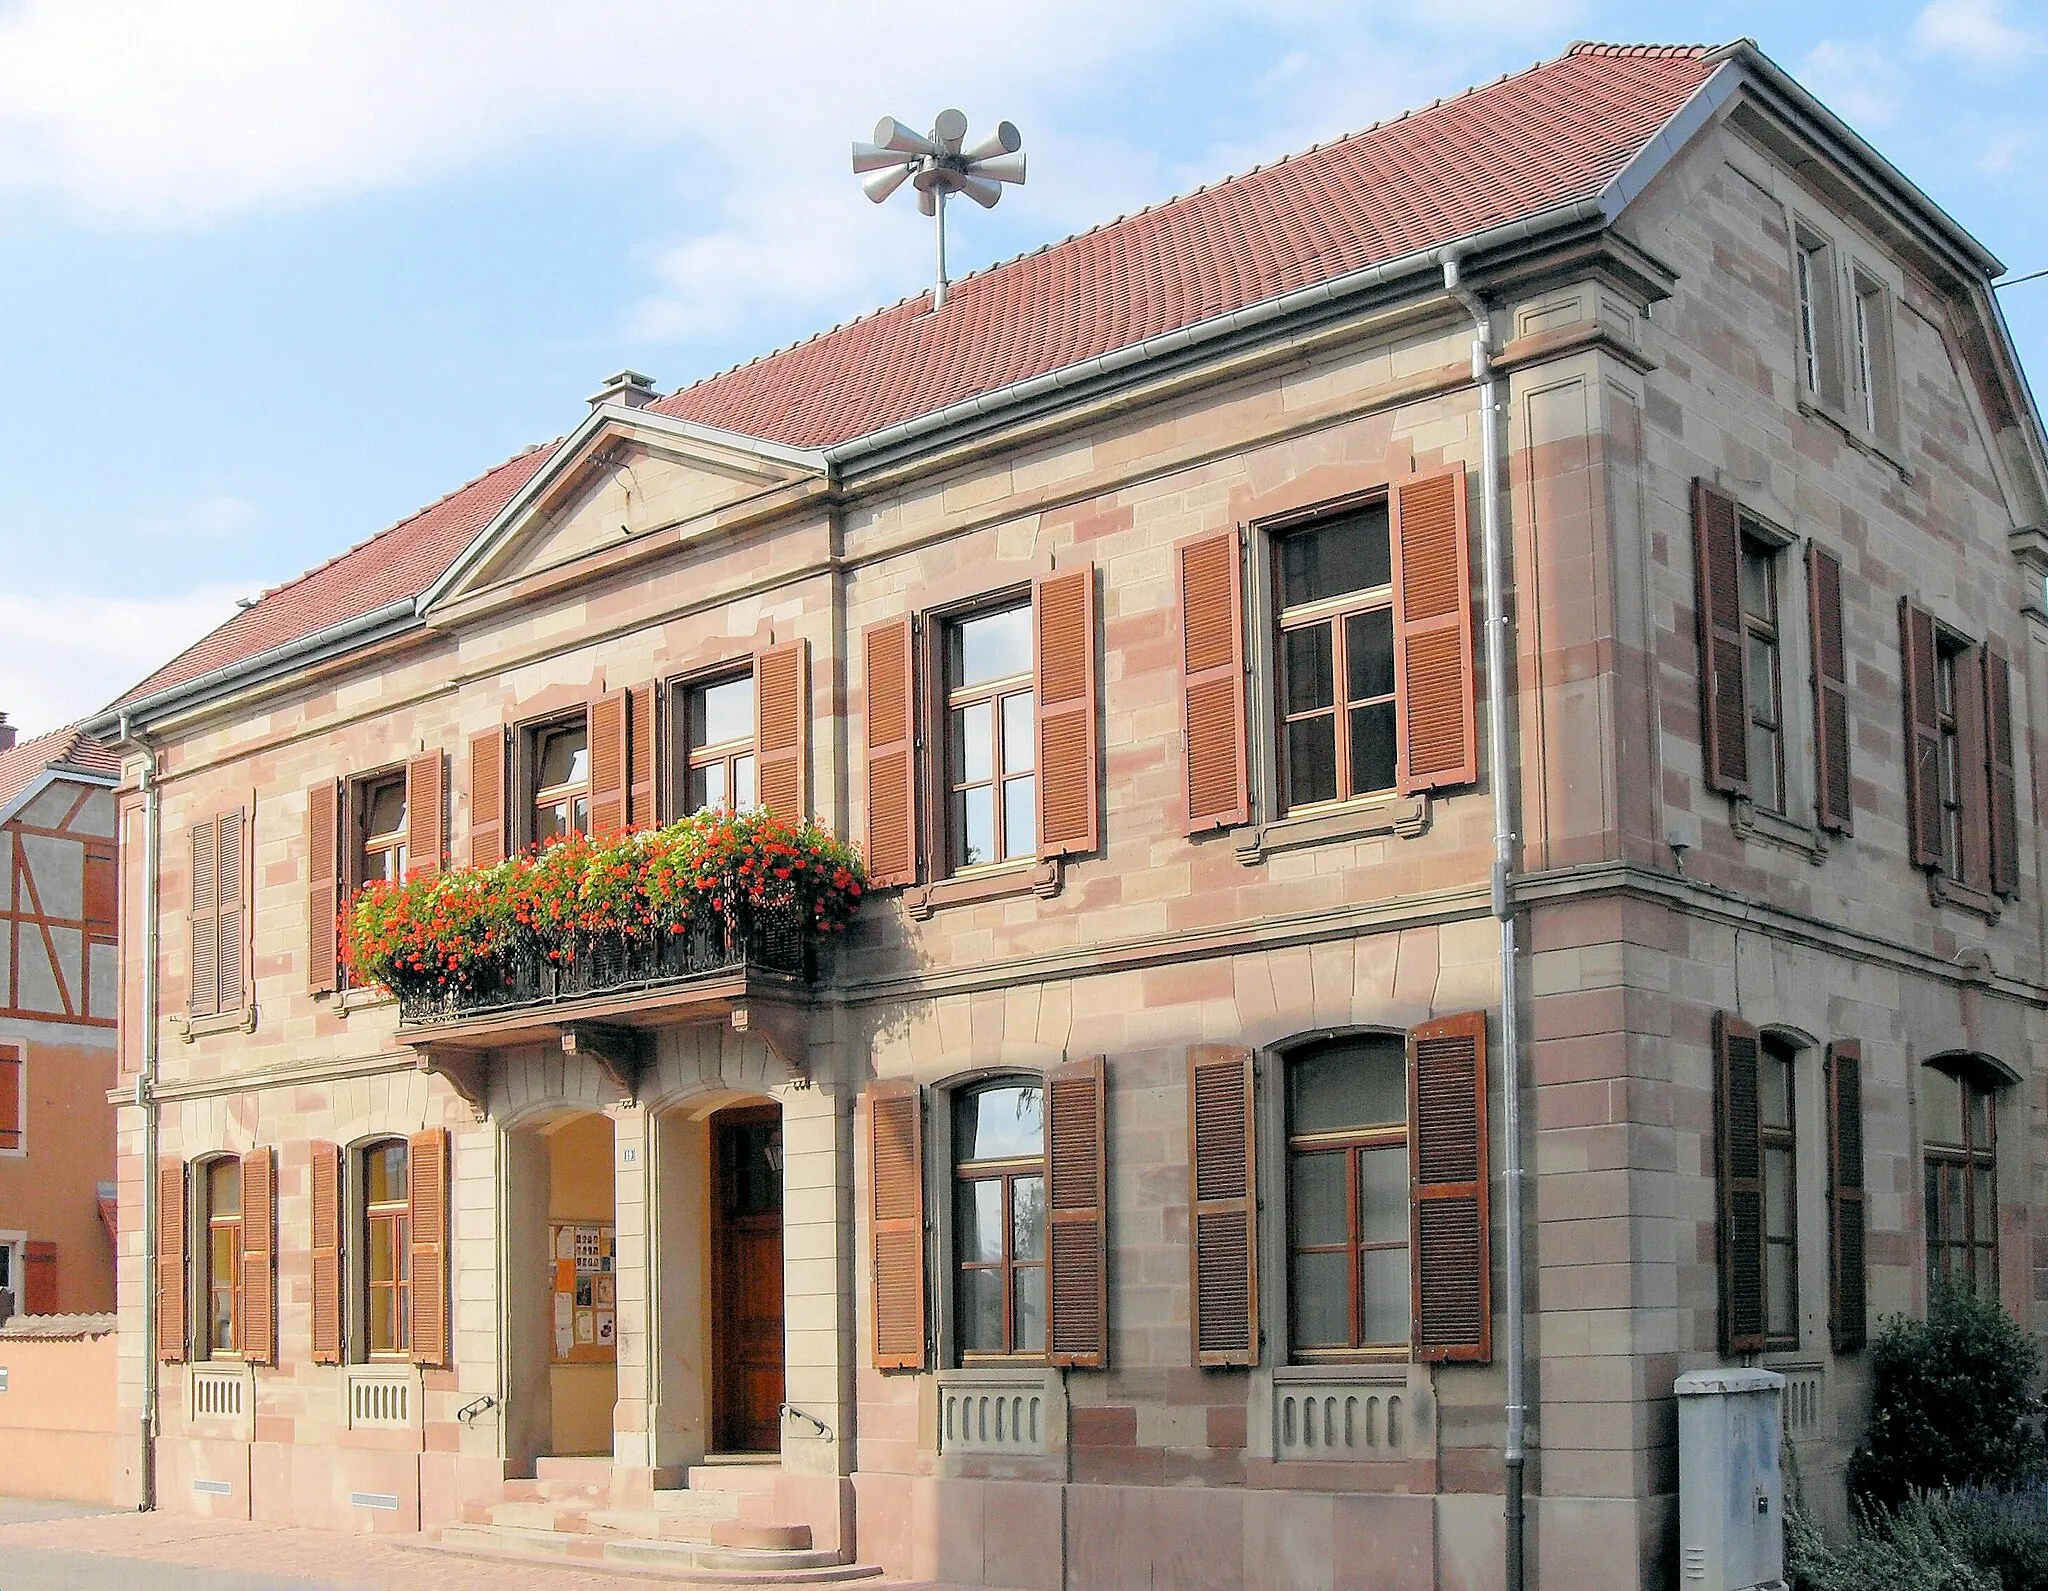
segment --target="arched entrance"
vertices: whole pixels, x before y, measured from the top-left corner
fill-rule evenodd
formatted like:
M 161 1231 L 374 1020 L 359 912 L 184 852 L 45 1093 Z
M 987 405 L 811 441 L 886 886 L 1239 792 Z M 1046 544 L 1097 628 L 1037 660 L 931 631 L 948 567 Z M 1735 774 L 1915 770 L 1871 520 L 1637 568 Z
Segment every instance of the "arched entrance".
M 713 1180 L 711 1206 L 711 1449 L 716 1452 L 777 1452 L 780 1448 L 781 1410 L 785 1394 L 784 1326 L 783 1163 L 780 1106 L 767 1102 L 735 1105 L 717 1112 L 709 1119 Z

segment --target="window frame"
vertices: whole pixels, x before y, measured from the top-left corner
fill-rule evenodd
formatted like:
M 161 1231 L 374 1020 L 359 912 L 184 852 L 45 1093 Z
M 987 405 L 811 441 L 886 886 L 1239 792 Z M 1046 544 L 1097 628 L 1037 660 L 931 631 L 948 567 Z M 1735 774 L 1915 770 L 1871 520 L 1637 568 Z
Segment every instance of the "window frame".
M 1799 1044 L 1774 1029 L 1759 1033 L 1759 1157 L 1764 1215 L 1762 1270 L 1765 1352 L 1797 1351 L 1801 1343 L 1802 1309 L 1801 1247 L 1799 1236 L 1801 1217 L 1798 1135 L 1801 1094 L 1799 1056 L 1812 1046 Z M 1787 1269 L 1792 1284 L 1788 1330 L 1773 1329 L 1772 1267 L 1770 1257 L 1773 1246 L 1788 1250 Z M 1788 1231 L 1781 1238 L 1770 1231 L 1772 1151 L 1782 1151 L 1789 1185 L 1785 1194 Z M 1762 1074 L 1767 1058 L 1783 1066 L 1784 1123 L 1774 1126 L 1761 1110 Z
M 1835 237 L 1802 215 L 1794 214 L 1791 227 L 1794 279 L 1795 348 L 1798 389 L 1804 400 L 1839 419 L 1846 419 L 1847 381 L 1845 365 L 1840 273 L 1841 250 Z
M 188 1226 L 189 1231 L 205 1233 L 203 1245 L 196 1245 L 198 1287 L 192 1289 L 199 1315 L 199 1329 L 194 1338 L 200 1350 L 194 1357 L 201 1362 L 244 1362 L 245 1281 L 242 1262 L 245 1248 L 243 1214 L 245 1207 L 242 1164 L 239 1155 L 224 1152 L 197 1161 L 192 1191 L 198 1219 Z M 215 1295 L 223 1290 L 214 1269 L 217 1233 L 232 1234 L 228 1252 L 232 1276 L 225 1289 L 228 1295 L 230 1344 L 223 1346 L 216 1341 Z M 215 1212 L 215 1175 L 225 1168 L 233 1168 L 236 1187 L 236 1208 L 231 1218 Z
M 344 1252 L 338 1260 L 347 1277 L 353 1322 L 344 1322 L 344 1342 L 353 1350 L 344 1357 L 365 1364 L 411 1364 L 411 1147 L 404 1134 L 376 1137 L 351 1147 L 347 1157 L 344 1196 L 349 1215 L 342 1238 Z M 399 1273 L 386 1287 L 403 1303 L 393 1318 L 404 1322 L 403 1343 L 379 1349 L 375 1342 L 375 1296 L 380 1286 L 372 1276 L 373 1224 L 379 1221 L 396 1222 L 395 1270 Z M 403 1198 L 373 1203 L 370 1197 L 369 1159 L 371 1155 L 394 1148 L 401 1152 Z
M 736 763 L 741 757 L 752 758 L 755 806 L 759 796 L 759 682 L 755 654 L 750 653 L 662 679 L 657 693 L 662 697 L 662 732 L 658 737 L 655 762 L 664 769 L 666 803 L 664 818 L 676 819 L 704 809 L 690 807 L 691 778 L 697 768 L 723 762 L 728 793 L 737 786 Z M 692 694 L 744 678 L 751 682 L 753 692 L 752 721 L 747 736 L 696 748 L 691 745 L 693 716 L 689 708 Z M 752 810 L 752 805 L 743 809 L 728 801 L 725 810 Z
M 542 843 L 539 818 L 543 805 L 559 805 L 566 796 L 572 811 L 579 796 L 583 809 L 582 826 L 572 826 L 553 838 L 590 833 L 589 706 L 585 705 L 523 722 L 516 726 L 516 757 L 518 845 L 507 844 L 507 853 Z M 584 738 L 585 774 L 582 784 L 568 783 L 546 788 L 539 784 L 544 747 L 548 736 L 580 724 Z M 557 799 L 543 803 L 543 793 L 552 794 Z
M 375 878 L 391 878 L 390 872 L 371 873 L 370 856 L 397 853 L 400 858 L 396 880 L 402 882 L 410 865 L 410 816 L 407 766 L 402 763 L 350 777 L 345 784 L 349 830 L 349 850 L 343 883 L 350 895 Z M 374 837 L 368 829 L 377 792 L 396 786 L 401 796 L 399 828 Z
M 1746 581 L 1738 580 L 1745 650 L 1745 732 L 1750 740 L 1751 807 L 1780 817 L 1789 815 L 1791 804 L 1786 752 L 1788 728 L 1783 687 L 1785 639 L 1778 573 L 1786 545 L 1766 534 L 1757 519 L 1737 509 L 1739 573 L 1754 563 L 1763 569 L 1770 612 L 1761 616 L 1750 611 Z M 1769 738 L 1775 800 L 1767 802 L 1757 795 L 1756 739 L 1760 732 Z M 1758 692 L 1751 676 L 1757 645 L 1764 647 L 1770 666 L 1768 723 L 1758 717 Z
M 1998 1112 L 2000 1094 L 2010 1085 L 1973 1057 L 1938 1057 L 1922 1064 L 1922 1071 L 1934 1073 L 1959 1090 L 1961 1144 L 1938 1143 L 1930 1138 L 1923 1111 L 1919 1134 L 1922 1163 L 1922 1198 L 1926 1275 L 1930 1289 L 1939 1282 L 1956 1282 L 1951 1258 L 1959 1250 L 1965 1258 L 1962 1285 L 1994 1300 L 2000 1296 L 2000 1263 L 1998 1173 Z M 1953 1174 L 1961 1184 L 1963 1229 L 1960 1237 L 1947 1235 L 1938 1213 L 1946 1207 L 1945 1182 Z M 1988 1145 L 1976 1145 L 1973 1100 L 1982 1097 Z M 1988 1220 L 1979 1223 L 1977 1191 L 1980 1184 L 1990 1190 L 1991 1204 Z M 1987 1240 L 1975 1237 L 1981 1226 L 1991 1234 Z M 1987 1274 L 1978 1276 L 1980 1257 Z
M 951 880 L 975 881 L 1025 872 L 1040 865 L 1036 805 L 1038 705 L 1035 672 L 1035 586 L 1028 579 L 922 612 L 915 617 L 912 646 L 916 684 L 913 722 L 919 727 L 918 772 L 923 808 L 917 843 L 925 861 L 921 872 L 928 886 Z M 1030 699 L 1033 746 L 1033 846 L 1025 854 L 981 863 L 955 865 L 952 777 L 952 717 L 955 693 L 949 684 L 951 639 L 959 625 L 1017 608 L 1034 617 L 1032 656 L 1025 671 L 958 690 L 959 705 L 964 706 L 990 692 L 993 736 L 1001 739 L 1000 698 L 1022 694 Z M 997 833 L 1004 833 L 1001 760 L 995 764 Z
M 936 1250 L 943 1284 L 935 1295 L 940 1301 L 941 1363 L 955 1370 L 1005 1366 L 1042 1367 L 1050 1363 L 1051 1341 L 1049 1076 L 1043 1072 L 1003 1069 L 955 1079 L 934 1092 L 943 1136 L 930 1162 L 944 1181 L 942 1196 L 934 1202 L 944 1224 Z M 961 1161 L 954 1117 L 960 1102 L 972 1095 L 1008 1086 L 1036 1087 L 1041 1097 L 1041 1139 L 1039 1155 L 999 1157 L 967 1162 Z M 965 1263 L 961 1258 L 957 1197 L 963 1182 L 1002 1181 L 1002 1258 L 996 1262 Z M 1005 1349 L 998 1351 L 966 1349 L 959 1313 L 965 1293 L 961 1280 L 964 1271 L 994 1269 L 1001 1271 Z M 1035 1261 L 1014 1259 L 1014 1182 L 1034 1175 L 1039 1178 L 1045 1203 L 1040 1256 Z M 1015 1272 L 1035 1268 L 1045 1279 L 1040 1310 L 1046 1340 L 1038 1351 L 1015 1349 Z M 977 1169 L 975 1175 L 962 1176 L 963 1165 Z

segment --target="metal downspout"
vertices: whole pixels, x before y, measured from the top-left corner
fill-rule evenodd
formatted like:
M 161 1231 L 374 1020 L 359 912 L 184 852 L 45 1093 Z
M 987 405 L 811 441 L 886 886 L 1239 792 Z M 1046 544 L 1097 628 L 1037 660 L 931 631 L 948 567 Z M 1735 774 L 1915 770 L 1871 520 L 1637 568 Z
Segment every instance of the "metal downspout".
M 1461 282 L 1456 255 L 1443 260 L 1444 284 L 1473 317 L 1472 367 L 1479 391 L 1482 432 L 1482 506 L 1489 777 L 1495 813 L 1495 854 L 1491 879 L 1491 906 L 1499 927 L 1501 999 L 1500 1045 L 1503 1107 L 1506 1329 L 1505 1468 L 1505 1591 L 1524 1591 L 1524 1488 L 1526 1406 L 1525 1365 L 1523 1182 L 1520 1099 L 1521 1085 L 1517 929 L 1508 887 L 1515 841 L 1510 773 L 1507 676 L 1509 628 L 1505 590 L 1499 444 L 1500 410 L 1497 379 L 1491 357 L 1492 326 L 1487 306 Z
M 143 1111 L 142 1225 L 143 1253 L 142 1409 L 140 1419 L 140 1509 L 147 1511 L 156 1508 L 156 1438 L 159 1421 L 160 1368 L 156 1354 L 158 1299 L 158 1178 L 160 1109 L 155 1094 L 159 1057 L 158 997 L 160 830 L 160 794 L 155 751 L 145 738 L 133 732 L 124 713 L 119 725 L 118 744 L 142 750 L 146 758 L 139 785 L 144 797 L 144 840 L 142 917 L 141 1068 L 135 1081 L 134 1104 Z

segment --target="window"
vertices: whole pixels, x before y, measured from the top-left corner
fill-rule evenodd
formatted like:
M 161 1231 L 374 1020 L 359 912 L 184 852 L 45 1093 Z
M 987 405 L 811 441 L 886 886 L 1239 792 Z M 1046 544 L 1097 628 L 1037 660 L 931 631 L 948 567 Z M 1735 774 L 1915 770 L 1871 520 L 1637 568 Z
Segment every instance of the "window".
M 1794 1119 L 1794 1050 L 1780 1039 L 1766 1035 L 1759 1049 L 1759 1135 L 1763 1181 L 1765 1330 L 1767 1345 L 1774 1348 L 1798 1347 L 1797 1166 Z
M 757 803 L 755 675 L 751 672 L 678 686 L 683 725 L 682 767 L 677 770 L 678 787 L 685 791 L 685 811 L 695 812 L 713 808 L 752 809 Z
M 949 621 L 945 633 L 946 842 L 950 870 L 957 871 L 1035 857 L 1038 850 L 1032 606 L 1029 601 Z
M 1997 1284 L 1996 1095 L 1980 1076 L 1926 1066 L 1921 1073 L 1928 1278 L 1931 1284 L 1946 1282 L 1995 1294 Z
M 1746 659 L 1749 776 L 1753 805 L 1774 812 L 1785 811 L 1784 731 L 1776 549 L 1752 534 L 1742 535 L 1740 583 Z
M 1859 279 L 1854 299 L 1853 322 L 1857 385 L 1862 401 L 1864 426 L 1874 433 L 1878 428 L 1878 373 L 1875 343 L 1877 315 L 1882 303 L 1876 292 Z
M 411 1346 L 410 1207 L 408 1147 L 402 1140 L 373 1145 L 362 1152 L 365 1331 L 364 1347 L 370 1359 L 409 1359 Z
M 1397 776 L 1395 641 L 1390 513 L 1384 498 L 1361 509 L 1284 534 L 1275 545 L 1279 620 L 1280 763 L 1283 808 L 1288 811 L 1393 790 Z
M 1806 394 L 1838 410 L 1843 402 L 1837 294 L 1832 247 L 1818 235 L 1800 226 L 1795 235 L 1795 265 L 1801 382 Z
M 952 1118 L 954 1173 L 955 1327 L 959 1357 L 964 1361 L 996 1357 L 1035 1358 L 1044 1355 L 1047 1343 L 1045 1090 L 1037 1079 L 1006 1078 L 978 1085 L 954 1094 Z
M 378 881 L 403 883 L 408 867 L 408 815 L 406 774 L 401 770 L 359 781 L 355 788 L 357 847 L 355 883 Z
M 590 771 L 587 722 L 581 719 L 544 726 L 531 730 L 533 840 L 538 844 L 573 833 L 590 832 Z
M 237 808 L 192 826 L 190 834 L 191 859 L 187 1010 L 193 1018 L 243 1013 L 248 1002 L 249 888 L 248 813 Z
M 1957 675 L 1961 649 L 1944 637 L 1938 639 L 1935 674 L 1935 719 L 1938 732 L 1937 785 L 1943 868 L 1951 877 L 1962 878 L 1965 871 L 1963 847 L 1964 766 L 1961 745 Z
M 239 1159 L 228 1156 L 205 1163 L 203 1189 L 206 1244 L 204 1255 L 204 1345 L 207 1357 L 236 1356 L 240 1351 L 243 1312 L 242 1237 L 242 1170 Z
M 1370 1037 L 1322 1045 L 1290 1058 L 1286 1066 L 1289 1331 L 1292 1351 L 1304 1358 L 1407 1352 L 1410 1338 L 1409 1154 L 1406 1053 L 1402 1038 Z

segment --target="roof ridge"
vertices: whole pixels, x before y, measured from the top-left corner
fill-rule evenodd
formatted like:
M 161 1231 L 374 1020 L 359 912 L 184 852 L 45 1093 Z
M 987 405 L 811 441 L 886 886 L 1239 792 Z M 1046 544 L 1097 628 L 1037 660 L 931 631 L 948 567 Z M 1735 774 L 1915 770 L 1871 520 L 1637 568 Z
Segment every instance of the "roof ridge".
M 1702 57 L 1719 46 L 1700 43 L 1659 44 L 1626 44 L 1587 40 L 1574 40 L 1557 60 L 1575 56 L 1599 56 L 1611 58 L 1656 58 L 1669 59 Z

